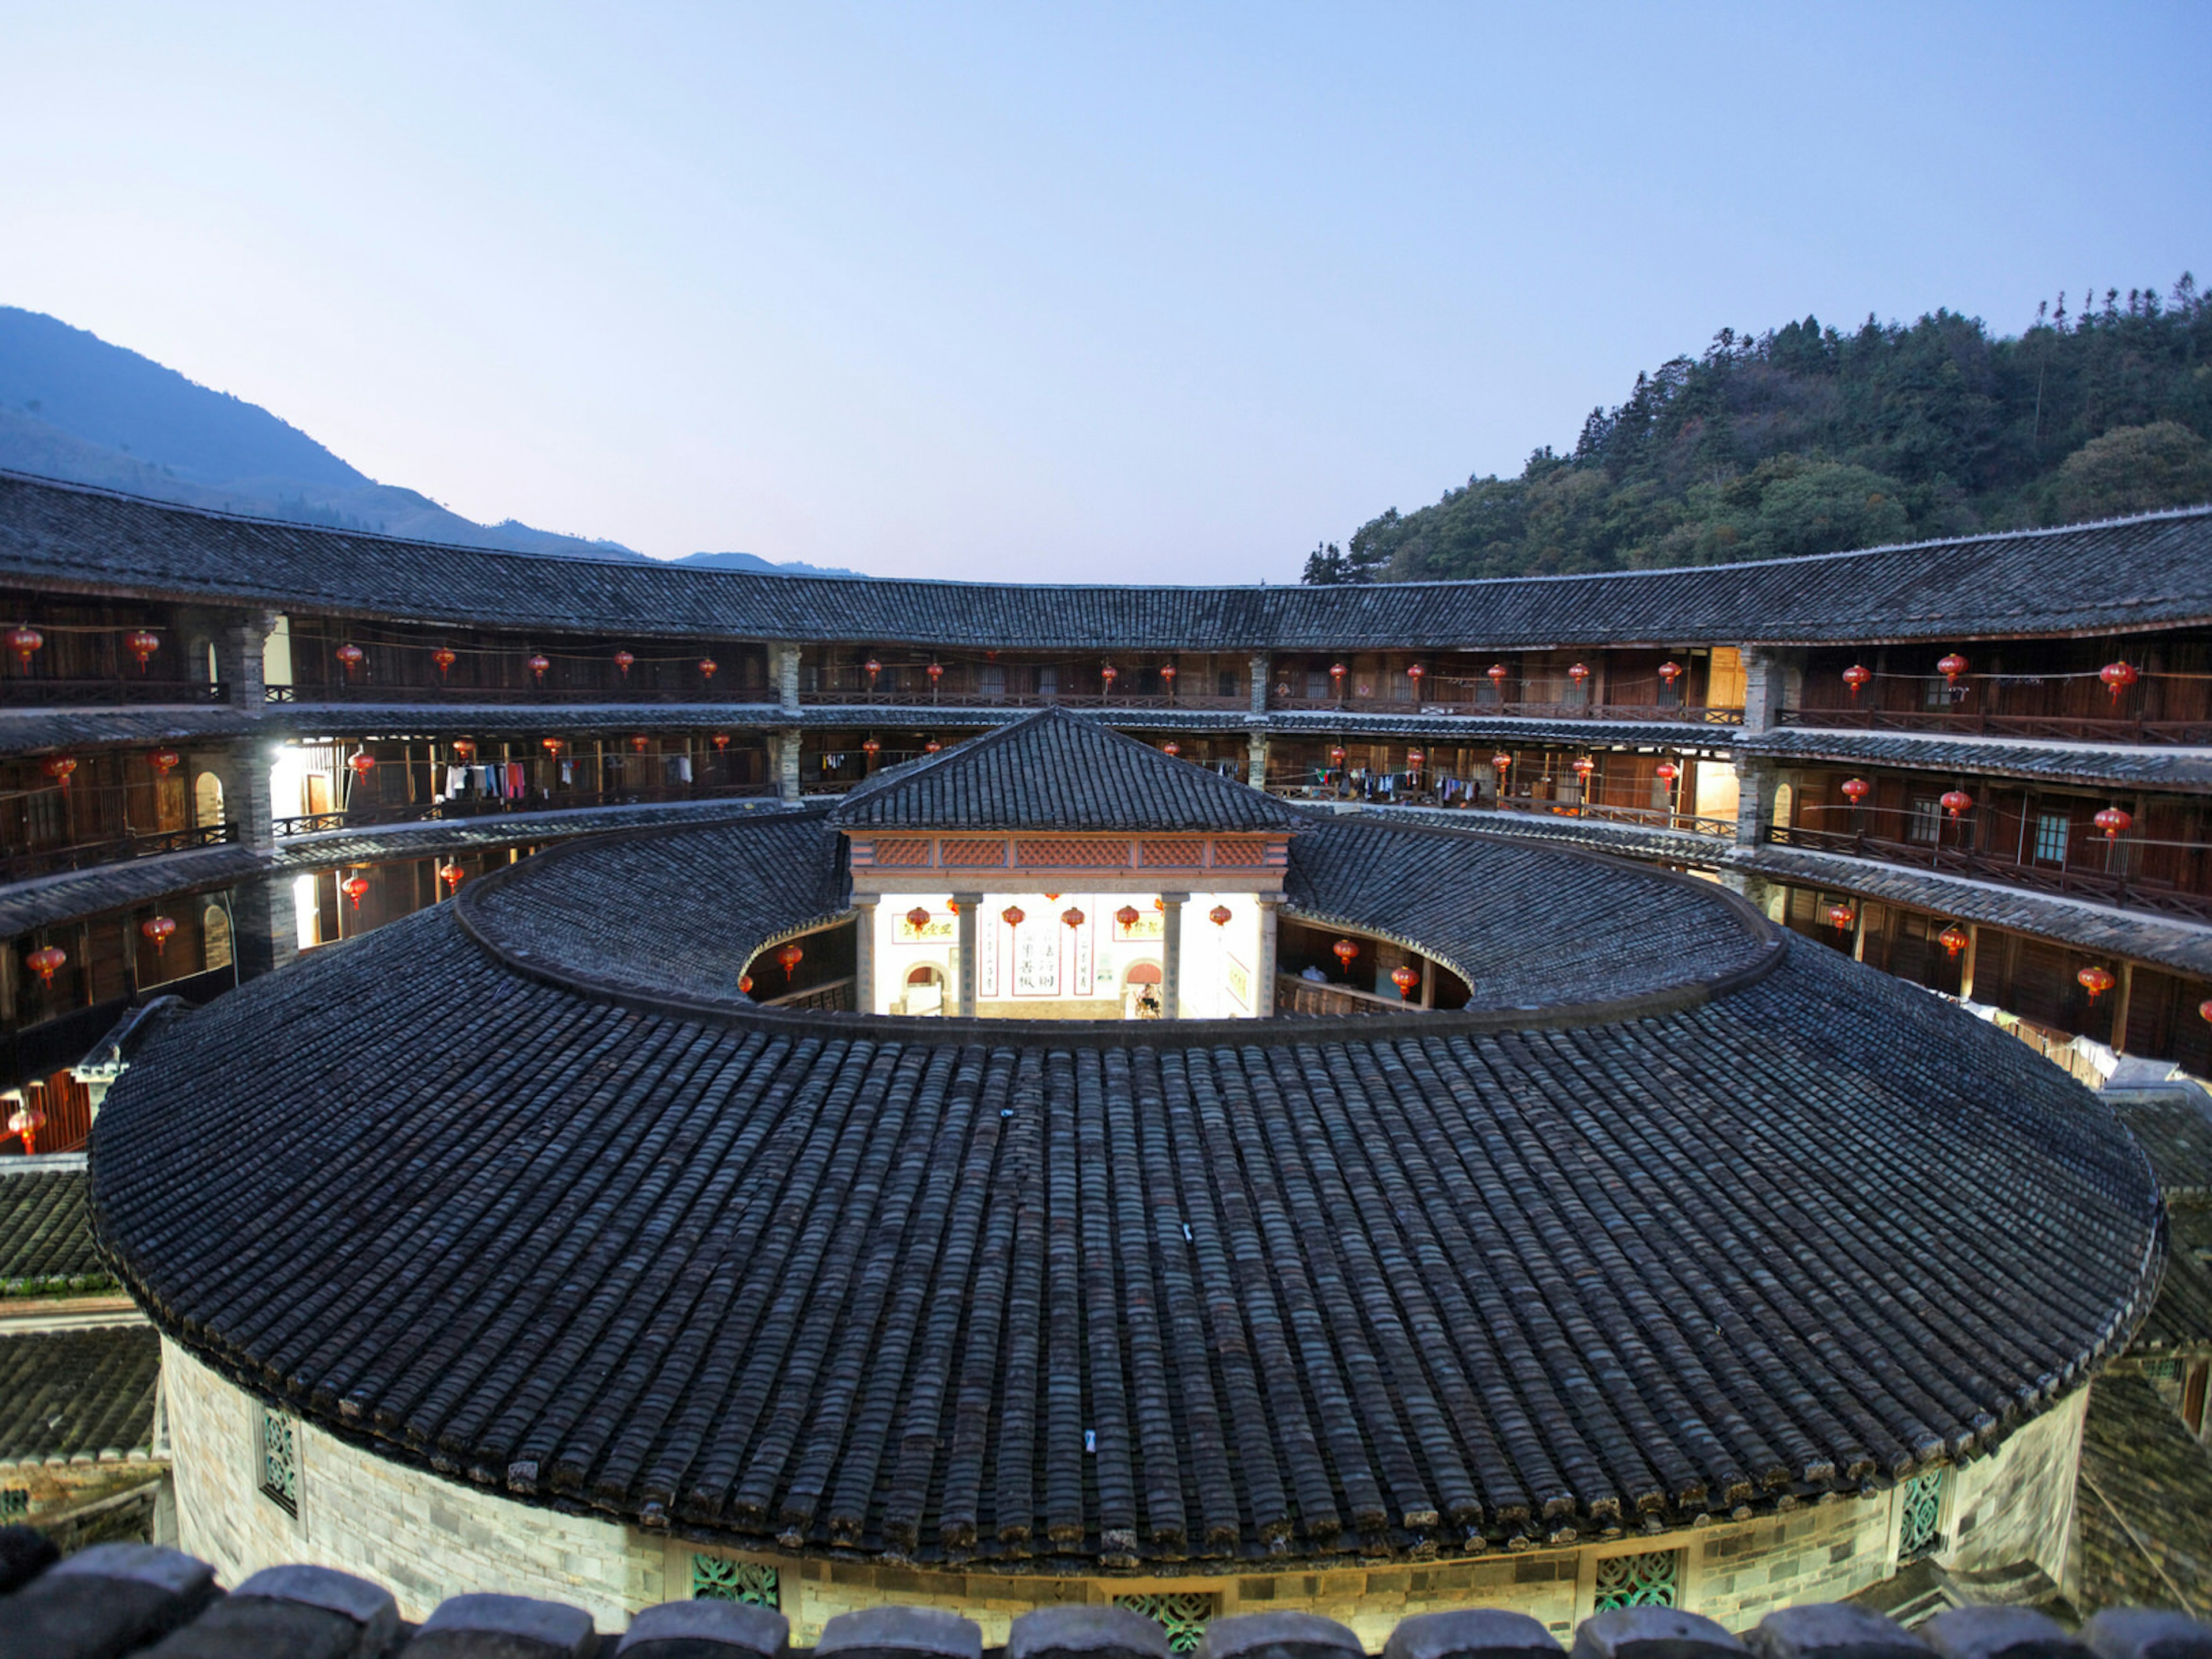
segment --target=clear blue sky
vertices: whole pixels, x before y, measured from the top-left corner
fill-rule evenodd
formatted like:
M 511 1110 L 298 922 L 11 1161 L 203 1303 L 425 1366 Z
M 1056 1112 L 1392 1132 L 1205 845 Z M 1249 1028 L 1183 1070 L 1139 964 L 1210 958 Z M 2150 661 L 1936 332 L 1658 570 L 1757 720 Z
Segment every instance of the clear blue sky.
M 0 3 L 0 301 L 50 313 L 278 412 L 380 480 L 413 485 L 467 515 L 614 538 L 659 555 L 726 548 L 897 574 L 1033 580 L 1292 580 L 1314 542 L 1573 438 L 1587 410 L 1717 330 L 1962 308 L 2014 332 L 2056 291 L 2212 278 L 2212 4 L 1605 7 L 899 5 L 125 6 Z

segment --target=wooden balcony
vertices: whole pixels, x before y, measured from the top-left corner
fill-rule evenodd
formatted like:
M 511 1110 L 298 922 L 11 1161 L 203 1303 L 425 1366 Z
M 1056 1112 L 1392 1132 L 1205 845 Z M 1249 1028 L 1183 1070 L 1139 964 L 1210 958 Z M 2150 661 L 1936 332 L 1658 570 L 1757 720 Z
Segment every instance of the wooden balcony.
M 0 706 L 193 705 L 225 702 L 225 688 L 212 683 L 134 677 L 74 679 L 42 678 L 26 676 L 0 678 Z
M 1892 710 L 1868 708 L 1786 709 L 1777 717 L 1778 725 L 1817 729 L 1905 732 L 1955 736 L 1981 736 L 2104 744 L 2212 745 L 2212 722 L 2026 714 L 1985 714 L 1974 710 L 1940 709 Z
M 696 782 L 645 786 L 595 791 L 568 788 L 554 796 L 508 800 L 481 796 L 374 806 L 275 819 L 275 835 L 279 840 L 335 830 L 361 830 L 399 824 L 477 820 L 520 813 L 538 813 L 637 805 L 770 796 L 777 787 L 772 782 L 714 785 Z
M 1972 848 L 1935 842 L 1897 841 L 1862 834 L 1776 826 L 1770 827 L 1765 838 L 1770 844 L 1844 855 L 2002 884 L 2033 891 L 2083 899 L 2116 907 L 2212 923 L 2212 896 L 2130 875 L 2056 864 L 2024 863 L 1995 858 Z
M 1745 712 L 1741 706 L 1665 706 L 1649 704 L 1601 704 L 1552 702 L 1492 702 L 1476 700 L 1440 700 L 1430 696 L 1418 701 L 1368 697 L 1311 698 L 1270 694 L 1267 703 L 1270 711 L 1327 713 L 1407 717 L 1504 718 L 1540 720 L 1579 720 L 1729 725 L 1741 724 Z
M 131 835 L 97 842 L 0 854 L 0 882 L 19 882 L 40 877 L 120 863 L 140 858 L 187 851 L 232 842 L 239 839 L 237 824 L 229 823 L 144 835 Z

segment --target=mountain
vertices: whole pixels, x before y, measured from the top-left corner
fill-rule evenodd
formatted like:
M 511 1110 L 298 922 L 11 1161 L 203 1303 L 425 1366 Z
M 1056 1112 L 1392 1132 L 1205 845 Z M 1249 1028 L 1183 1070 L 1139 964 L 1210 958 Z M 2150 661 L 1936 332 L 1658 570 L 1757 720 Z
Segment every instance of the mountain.
M 1942 308 L 1908 325 L 1868 321 L 1846 333 L 1808 318 L 1753 337 L 1723 328 L 1705 351 L 1638 374 L 1626 402 L 1592 411 L 1571 453 L 1537 449 L 1516 478 L 1478 475 L 1432 505 L 1403 514 L 1394 507 L 1308 557 L 1304 580 L 1322 583 L 1570 573 L 1784 556 L 1993 529 L 2058 524 L 2212 501 L 2212 302 L 2185 273 L 2166 296 L 2148 289 L 2091 295 L 2069 316 L 2063 293 L 2021 337 L 1994 337 L 1983 322 Z
M 865 574 L 841 567 L 823 567 L 799 561 L 774 562 L 748 553 L 726 550 L 723 552 L 698 552 L 672 561 L 687 566 L 767 574 L 812 575 L 848 578 L 863 577 Z
M 41 313 L 0 306 L 0 467 L 205 507 L 434 541 L 560 556 L 640 560 L 647 556 L 618 543 L 542 531 L 510 519 L 488 526 L 452 512 L 416 491 L 374 481 L 303 433 L 259 406 L 200 385 L 150 359 Z M 781 565 L 744 553 L 700 553 L 678 562 L 784 574 L 859 574 L 799 563 Z

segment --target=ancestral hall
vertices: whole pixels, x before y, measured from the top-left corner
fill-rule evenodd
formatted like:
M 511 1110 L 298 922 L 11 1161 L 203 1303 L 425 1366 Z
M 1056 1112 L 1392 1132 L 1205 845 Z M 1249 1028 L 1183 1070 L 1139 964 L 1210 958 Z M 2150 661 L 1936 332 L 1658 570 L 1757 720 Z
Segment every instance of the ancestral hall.
M 94 1138 L 94 1200 L 106 1249 L 161 1332 L 181 1542 L 231 1577 L 296 1558 L 362 1570 L 416 1607 L 468 1588 L 562 1595 L 617 1621 L 664 1597 L 736 1592 L 781 1607 L 800 1632 L 878 1598 L 957 1608 L 997 1632 L 1019 1607 L 1124 1599 L 1186 1627 L 1258 1605 L 1389 1618 L 1431 1606 L 1510 1605 L 1564 1628 L 1596 1607 L 1653 1600 L 1741 1623 L 1792 1601 L 1848 1594 L 1933 1551 L 1958 1570 L 2063 1563 L 2086 1379 L 2145 1316 L 2162 1261 L 2159 1194 L 2142 1152 L 2099 1098 L 1986 1023 L 1781 928 L 1716 884 L 1513 839 L 1300 811 L 1053 710 L 971 745 L 890 769 L 830 811 L 583 839 L 461 886 L 457 896 L 188 1012 L 171 1004 L 135 1033 Z M 888 902 L 945 901 L 944 846 L 975 842 L 957 916 L 1023 896 L 1032 872 L 1093 871 L 1079 905 L 1146 896 L 1148 842 L 1182 839 L 1163 876 L 1256 904 L 1272 860 L 1279 918 L 1366 954 L 1393 940 L 1453 975 L 1454 1007 L 1369 995 L 1304 1017 L 1231 1006 L 1226 946 L 1163 954 L 1163 983 L 1213 1000 L 1158 1023 L 1103 1019 L 1002 938 L 1013 991 L 1032 973 L 1044 1018 L 993 1018 L 977 926 L 959 930 L 956 1002 L 924 1019 L 889 1009 L 866 963 Z M 822 957 L 850 973 L 845 997 L 761 996 Z M 1047 816 L 1122 860 L 1019 845 Z M 895 836 L 931 850 L 886 866 Z

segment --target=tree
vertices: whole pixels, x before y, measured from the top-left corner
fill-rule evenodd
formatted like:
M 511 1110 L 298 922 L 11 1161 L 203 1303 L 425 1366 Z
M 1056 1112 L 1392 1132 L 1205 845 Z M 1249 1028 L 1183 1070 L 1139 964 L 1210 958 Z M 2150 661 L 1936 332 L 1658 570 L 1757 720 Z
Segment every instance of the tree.
M 2061 465 L 2057 478 L 2056 505 L 2061 519 L 2070 522 L 2212 501 L 2212 443 L 2171 420 L 2113 429 L 2081 447 Z

